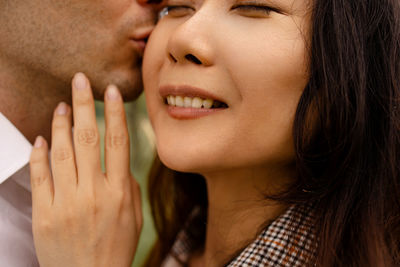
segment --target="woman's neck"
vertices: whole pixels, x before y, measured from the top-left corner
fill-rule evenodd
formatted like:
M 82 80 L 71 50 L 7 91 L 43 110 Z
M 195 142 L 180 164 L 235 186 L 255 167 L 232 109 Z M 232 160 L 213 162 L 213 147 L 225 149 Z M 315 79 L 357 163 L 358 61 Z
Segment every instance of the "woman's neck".
M 255 239 L 261 230 L 265 227 L 268 222 L 272 221 L 285 211 L 286 205 L 270 200 L 266 200 L 265 194 L 274 194 L 288 187 L 293 177 L 293 171 L 289 168 L 279 168 L 282 170 L 260 169 L 253 168 L 249 170 L 235 170 L 217 173 L 209 173 L 203 174 L 206 178 L 208 193 L 208 213 L 205 248 L 202 253 L 192 258 L 190 266 L 222 266 L 253 240 Z

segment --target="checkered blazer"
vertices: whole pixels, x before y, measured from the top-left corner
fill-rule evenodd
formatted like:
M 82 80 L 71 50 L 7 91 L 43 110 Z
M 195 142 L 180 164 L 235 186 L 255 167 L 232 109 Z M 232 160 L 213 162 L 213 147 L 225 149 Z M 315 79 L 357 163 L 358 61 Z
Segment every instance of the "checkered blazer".
M 245 267 L 274 266 L 297 267 L 304 266 L 314 258 L 317 244 L 314 230 L 315 216 L 311 205 L 293 205 L 261 232 L 255 240 L 250 244 L 235 258 L 230 263 L 225 266 L 230 267 Z M 188 229 L 192 223 L 179 233 L 175 242 L 169 254 L 162 264 L 162 267 L 183 267 L 187 265 L 191 252 L 194 248 L 194 237 Z M 199 211 L 195 210 L 189 221 L 193 222 L 198 217 Z

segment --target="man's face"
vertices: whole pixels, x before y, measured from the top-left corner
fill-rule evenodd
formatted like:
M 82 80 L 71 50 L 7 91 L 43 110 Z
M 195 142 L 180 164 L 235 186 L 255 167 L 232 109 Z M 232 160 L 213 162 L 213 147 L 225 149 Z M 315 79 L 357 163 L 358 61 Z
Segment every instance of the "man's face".
M 149 6 L 142 5 L 133 0 L 0 0 L 0 60 L 6 60 L 15 64 L 21 64 L 24 68 L 46 74 L 68 84 L 75 72 L 84 72 L 91 79 L 94 89 L 96 98 L 101 98 L 106 86 L 111 83 L 115 84 L 119 87 L 126 99 L 132 99 L 140 93 L 142 88 L 141 75 L 141 63 L 145 41 L 154 25 L 156 15 Z

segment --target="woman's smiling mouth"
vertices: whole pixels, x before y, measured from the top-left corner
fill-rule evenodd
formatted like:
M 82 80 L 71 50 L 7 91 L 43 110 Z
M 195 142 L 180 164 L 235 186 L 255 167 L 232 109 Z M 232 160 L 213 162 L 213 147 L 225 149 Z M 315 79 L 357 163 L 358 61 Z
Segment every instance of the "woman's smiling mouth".
M 199 97 L 177 96 L 172 95 L 168 95 L 166 99 L 166 103 L 170 106 L 177 107 L 191 108 L 200 109 L 208 109 L 223 108 L 227 108 L 226 104 L 217 100 L 209 99 L 203 99 Z
M 164 104 L 167 105 L 167 110 L 170 116 L 177 119 L 193 119 L 212 114 L 218 111 L 228 108 L 228 105 L 217 97 L 208 92 L 201 89 L 188 86 L 165 86 L 160 88 L 160 93 L 164 100 Z

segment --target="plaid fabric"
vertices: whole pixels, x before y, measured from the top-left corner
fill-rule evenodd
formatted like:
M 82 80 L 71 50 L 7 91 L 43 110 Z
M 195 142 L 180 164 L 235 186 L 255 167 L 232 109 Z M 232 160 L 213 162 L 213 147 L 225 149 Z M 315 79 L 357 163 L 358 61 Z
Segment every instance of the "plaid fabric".
M 311 205 L 293 205 L 284 213 L 259 234 L 259 236 L 249 245 L 233 260 L 226 266 L 231 267 L 245 267 L 274 266 L 291 267 L 304 266 L 314 258 L 317 244 L 313 226 L 315 222 L 315 216 Z M 178 234 L 177 239 L 165 261 L 163 262 L 162 267 L 186 267 L 191 253 L 196 247 L 192 234 L 187 230 L 192 224 L 190 223 Z M 195 219 L 199 211 L 195 210 L 189 221 Z

